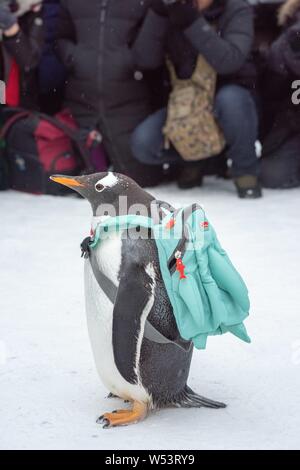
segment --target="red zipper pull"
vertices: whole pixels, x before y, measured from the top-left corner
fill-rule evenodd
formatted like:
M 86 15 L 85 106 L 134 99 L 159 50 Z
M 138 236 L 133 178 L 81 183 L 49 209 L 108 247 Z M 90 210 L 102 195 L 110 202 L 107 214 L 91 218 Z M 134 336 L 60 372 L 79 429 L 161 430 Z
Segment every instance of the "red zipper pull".
M 184 273 L 185 267 L 181 258 L 181 252 L 177 252 L 175 255 L 176 259 L 176 270 L 179 272 L 180 276 L 180 280 L 182 279 L 186 279 L 185 272 Z
M 174 218 L 171 218 L 167 224 L 166 225 L 166 229 L 167 229 L 171 230 L 175 225 L 176 222 Z

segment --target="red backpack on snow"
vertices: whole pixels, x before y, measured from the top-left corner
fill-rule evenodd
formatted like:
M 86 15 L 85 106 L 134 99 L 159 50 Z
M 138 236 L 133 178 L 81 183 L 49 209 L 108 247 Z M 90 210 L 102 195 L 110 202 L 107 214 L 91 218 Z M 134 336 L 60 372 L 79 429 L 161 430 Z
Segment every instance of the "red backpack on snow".
M 1 158 L 5 158 L 8 167 L 9 185 L 12 189 L 39 194 L 64 194 L 66 189 L 61 190 L 59 185 L 53 185 L 48 176 L 56 173 L 70 175 L 93 172 L 94 168 L 90 162 L 90 152 L 79 137 L 77 125 L 68 111 L 64 111 L 53 117 L 37 112 L 11 108 L 7 108 L 6 112 L 10 114 L 1 131 L 0 137 L 5 143 Z

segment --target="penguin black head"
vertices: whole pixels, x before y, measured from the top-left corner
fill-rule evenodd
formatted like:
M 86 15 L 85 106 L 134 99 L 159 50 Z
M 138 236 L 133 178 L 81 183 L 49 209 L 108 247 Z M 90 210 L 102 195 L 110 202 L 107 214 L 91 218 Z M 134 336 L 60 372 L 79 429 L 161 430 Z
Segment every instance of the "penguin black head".
M 130 213 L 144 212 L 142 205 L 146 210 L 149 210 L 151 202 L 154 198 L 140 187 L 134 180 L 122 174 L 110 172 L 103 172 L 87 175 L 77 176 L 54 175 L 49 178 L 55 182 L 66 186 L 74 190 L 90 202 L 94 216 L 101 216 L 106 215 L 110 216 L 119 215 L 124 215 Z M 141 206 L 140 210 L 137 206 Z

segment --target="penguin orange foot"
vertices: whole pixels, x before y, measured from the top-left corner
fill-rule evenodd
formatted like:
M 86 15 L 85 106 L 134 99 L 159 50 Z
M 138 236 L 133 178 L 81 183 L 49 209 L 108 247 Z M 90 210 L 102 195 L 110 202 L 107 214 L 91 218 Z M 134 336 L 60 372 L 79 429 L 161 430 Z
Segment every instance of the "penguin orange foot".
M 103 428 L 107 428 L 132 424 L 134 424 L 142 420 L 146 417 L 148 408 L 146 404 L 140 402 L 134 401 L 132 409 L 126 410 L 125 409 L 117 410 L 111 413 L 106 413 L 98 418 L 97 423 L 103 424 Z

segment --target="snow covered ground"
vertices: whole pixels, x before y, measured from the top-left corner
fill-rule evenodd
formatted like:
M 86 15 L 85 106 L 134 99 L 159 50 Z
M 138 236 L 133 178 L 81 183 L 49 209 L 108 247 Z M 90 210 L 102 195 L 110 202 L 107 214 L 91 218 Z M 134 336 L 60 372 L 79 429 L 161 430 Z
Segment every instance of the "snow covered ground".
M 238 200 L 230 183 L 208 179 L 204 188 L 181 193 L 173 185 L 154 190 L 155 195 L 176 205 L 183 205 L 196 201 L 204 205 L 221 241 L 247 282 L 250 291 L 252 304 L 251 315 L 246 323 L 253 344 L 248 345 L 229 335 L 209 339 L 208 346 L 204 352 L 195 351 L 189 381 L 190 385 L 201 394 L 226 402 L 229 406 L 223 410 L 200 409 L 196 410 L 170 409 L 154 413 L 143 422 L 132 427 L 104 430 L 95 421 L 98 416 L 119 406 L 118 400 L 105 398 L 107 393 L 97 377 L 90 349 L 85 321 L 82 272 L 83 264 L 79 251 L 79 242 L 89 233 L 90 209 L 87 202 L 74 198 L 37 197 L 13 192 L 0 193 L 0 448 L 7 449 L 218 449 L 292 449 L 300 447 L 300 239 L 300 189 L 285 191 L 265 191 L 264 200 L 250 201 Z

